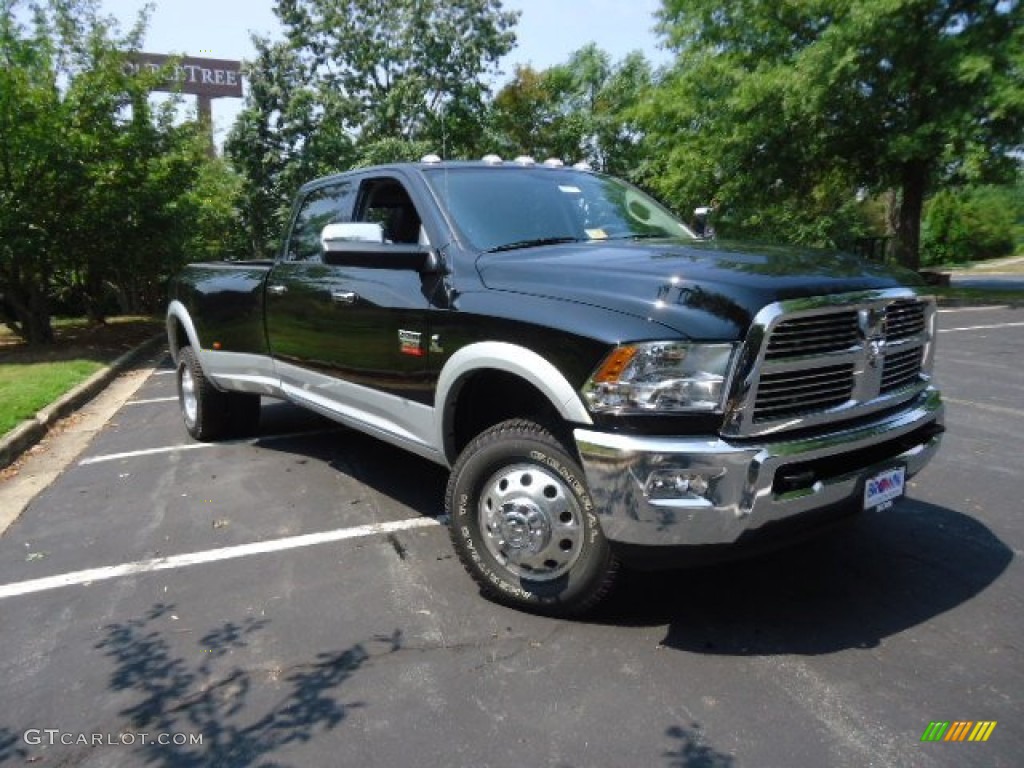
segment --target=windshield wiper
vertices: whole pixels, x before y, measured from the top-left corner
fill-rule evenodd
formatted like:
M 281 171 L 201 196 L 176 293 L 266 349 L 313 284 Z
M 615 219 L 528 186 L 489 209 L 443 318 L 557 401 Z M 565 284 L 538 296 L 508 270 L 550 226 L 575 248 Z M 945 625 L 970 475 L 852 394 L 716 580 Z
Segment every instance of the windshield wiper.
M 673 236 L 666 233 L 636 233 L 632 234 L 609 237 L 608 240 L 630 240 L 653 239 L 673 239 Z
M 493 253 L 547 245 L 583 242 L 580 238 L 564 236 L 566 237 L 555 237 L 528 239 L 500 245 L 486 250 L 485 253 Z

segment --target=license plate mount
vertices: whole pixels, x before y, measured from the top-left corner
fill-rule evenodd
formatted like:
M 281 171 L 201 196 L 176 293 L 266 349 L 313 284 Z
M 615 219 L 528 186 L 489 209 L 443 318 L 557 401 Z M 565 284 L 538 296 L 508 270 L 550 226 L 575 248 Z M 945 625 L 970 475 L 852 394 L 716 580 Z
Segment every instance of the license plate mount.
M 905 466 L 899 466 L 884 470 L 868 478 L 865 483 L 864 498 L 864 510 L 882 508 L 887 508 L 892 505 L 892 501 L 904 495 L 906 470 Z

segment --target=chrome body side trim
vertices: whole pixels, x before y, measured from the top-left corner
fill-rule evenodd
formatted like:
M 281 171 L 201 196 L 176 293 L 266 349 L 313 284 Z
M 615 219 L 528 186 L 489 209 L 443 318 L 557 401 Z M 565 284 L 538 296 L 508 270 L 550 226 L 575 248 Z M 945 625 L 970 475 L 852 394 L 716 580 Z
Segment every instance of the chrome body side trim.
M 245 353 L 205 350 L 201 350 L 202 355 L 201 362 L 205 373 L 219 389 L 257 394 L 279 398 L 285 397 L 280 377 L 277 373 L 273 361 L 269 356 Z
M 284 380 L 282 387 L 283 394 L 287 399 L 345 425 L 378 438 L 447 467 L 443 454 L 432 441 L 436 433 L 434 408 L 413 401 L 282 362 L 278 361 L 274 364 Z
M 855 500 L 862 491 L 865 479 L 887 467 L 904 465 L 907 478 L 921 470 L 938 449 L 944 408 L 938 391 L 930 387 L 903 410 L 857 426 L 837 428 L 806 437 L 753 444 L 716 438 L 643 437 L 578 429 L 574 433 L 588 483 L 597 506 L 605 535 L 614 542 L 651 546 L 682 546 L 733 543 L 746 531 L 835 504 Z M 884 447 L 889 442 L 901 446 L 895 455 L 818 479 L 806 488 L 784 492 L 775 491 L 776 476 L 790 466 L 834 458 L 840 463 L 851 454 Z M 644 490 L 651 472 L 679 469 L 712 477 L 706 499 L 649 499 Z M 904 446 L 899 441 L 922 429 L 921 442 Z

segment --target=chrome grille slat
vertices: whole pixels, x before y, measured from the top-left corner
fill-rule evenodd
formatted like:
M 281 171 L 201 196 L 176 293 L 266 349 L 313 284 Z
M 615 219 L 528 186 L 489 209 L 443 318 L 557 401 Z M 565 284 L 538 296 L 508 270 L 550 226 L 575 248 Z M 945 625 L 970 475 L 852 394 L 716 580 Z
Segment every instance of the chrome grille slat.
M 824 373 L 809 377 L 790 377 L 777 379 L 763 380 L 759 391 L 763 400 L 779 392 L 787 393 L 796 389 L 802 390 L 809 389 L 821 390 L 829 388 L 840 389 L 849 387 L 848 377 L 852 374 L 852 368 L 832 373 Z
M 787 319 L 778 324 L 772 333 L 764 355 L 766 360 L 782 359 L 796 355 L 802 356 L 815 355 L 846 350 L 857 344 L 857 311 L 843 311 L 824 315 L 820 314 Z
M 919 376 L 921 370 L 923 350 L 920 346 L 911 349 L 888 355 L 885 360 L 881 384 L 881 392 L 887 392 L 901 388 L 916 381 Z
M 888 306 L 885 311 L 887 330 L 887 340 L 897 340 L 912 337 L 921 333 L 925 330 L 925 310 L 923 302 L 898 301 Z
M 853 364 L 763 374 L 760 381 L 754 421 L 783 419 L 846 403 L 852 394 L 853 384 Z

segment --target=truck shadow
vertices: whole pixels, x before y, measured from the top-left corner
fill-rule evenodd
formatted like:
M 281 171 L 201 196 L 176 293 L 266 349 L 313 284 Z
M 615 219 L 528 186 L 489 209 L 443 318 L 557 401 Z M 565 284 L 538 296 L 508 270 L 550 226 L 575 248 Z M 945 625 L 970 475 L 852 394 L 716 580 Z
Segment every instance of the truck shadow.
M 878 645 L 882 639 L 932 619 L 975 597 L 998 579 L 1013 559 L 1013 552 L 982 523 L 958 511 L 909 498 L 885 513 L 866 513 L 797 546 L 752 559 L 678 571 L 648 573 L 626 571 L 613 591 L 589 621 L 616 626 L 669 626 L 663 646 L 698 653 L 733 655 L 798 654 L 813 655 Z M 339 427 L 337 433 L 259 443 L 267 448 L 320 461 L 422 516 L 436 517 L 442 514 L 447 470 L 370 437 Z M 264 407 L 267 432 L 286 431 L 297 409 L 283 404 Z
M 689 652 L 724 655 L 825 654 L 846 649 L 875 647 L 884 638 L 930 620 L 970 600 L 996 581 L 1013 559 L 1013 552 L 981 522 L 953 510 L 909 498 L 887 513 L 867 513 L 800 545 L 750 560 L 666 573 L 627 573 L 596 619 L 603 623 L 646 626 L 669 625 L 663 646 Z
M 380 494 L 425 516 L 436 517 L 443 513 L 444 495 L 448 472 L 440 466 L 376 439 L 286 403 L 269 402 L 265 400 L 262 408 L 258 447 L 322 462 Z M 284 439 L 274 436 L 293 433 L 300 430 L 309 430 L 309 435 L 298 435 Z

